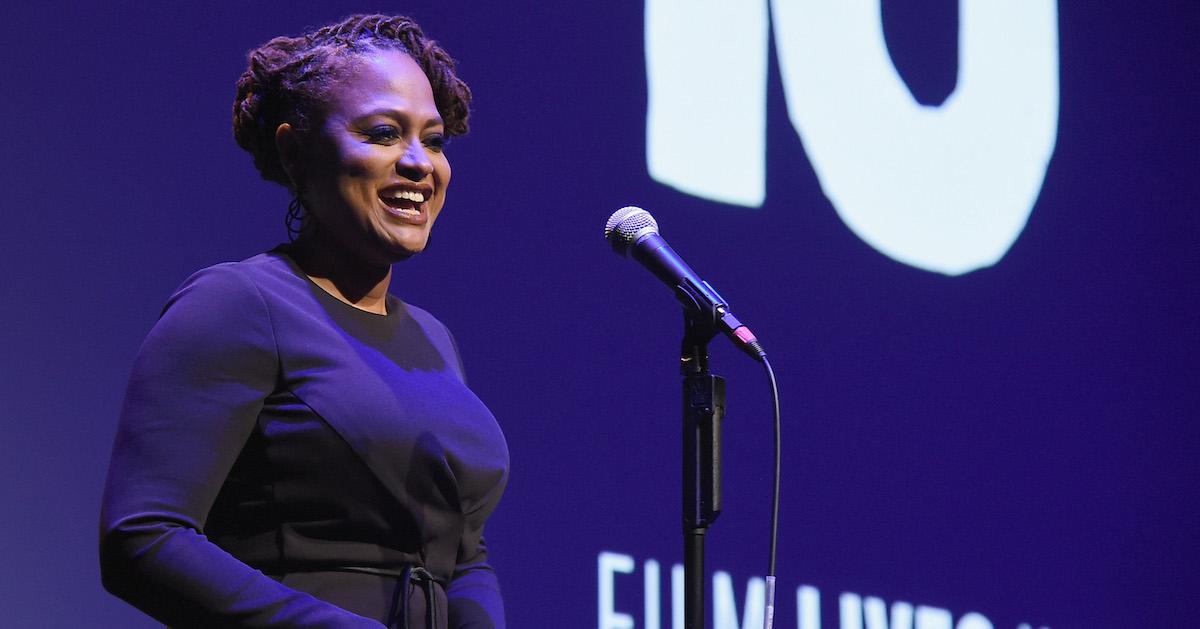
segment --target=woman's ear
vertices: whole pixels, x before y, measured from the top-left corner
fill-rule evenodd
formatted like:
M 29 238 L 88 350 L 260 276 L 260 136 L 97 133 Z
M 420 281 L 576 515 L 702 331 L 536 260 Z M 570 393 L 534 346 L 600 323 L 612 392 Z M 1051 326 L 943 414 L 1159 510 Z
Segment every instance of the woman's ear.
M 285 122 L 278 126 L 275 133 L 275 146 L 283 169 L 291 181 L 293 190 L 298 192 L 302 175 L 300 164 L 301 140 L 298 133 L 290 124 Z

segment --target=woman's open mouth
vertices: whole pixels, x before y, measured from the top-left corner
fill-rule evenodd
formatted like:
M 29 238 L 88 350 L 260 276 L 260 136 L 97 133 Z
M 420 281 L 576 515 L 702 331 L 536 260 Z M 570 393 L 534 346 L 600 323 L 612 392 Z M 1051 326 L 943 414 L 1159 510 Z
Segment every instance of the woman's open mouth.
M 426 191 L 405 187 L 393 187 L 382 190 L 379 195 L 389 214 L 404 221 L 416 224 L 422 224 L 426 221 L 425 204 L 430 194 Z

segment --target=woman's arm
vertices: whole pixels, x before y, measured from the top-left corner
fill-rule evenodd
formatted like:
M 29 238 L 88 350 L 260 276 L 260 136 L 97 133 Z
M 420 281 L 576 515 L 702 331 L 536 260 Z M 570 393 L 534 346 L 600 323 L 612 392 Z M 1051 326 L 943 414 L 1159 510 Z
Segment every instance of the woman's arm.
M 269 313 L 255 286 L 234 268 L 224 264 L 196 273 L 175 293 L 143 345 L 134 366 L 114 445 L 102 506 L 100 552 L 103 584 L 109 591 L 173 627 L 382 627 L 378 623 L 284 586 L 247 565 L 209 541 L 203 534 L 205 519 L 227 475 L 255 424 L 264 399 L 276 385 L 278 364 Z
M 450 626 L 454 629 L 505 629 L 504 607 L 496 574 L 488 562 L 486 545 L 478 531 L 468 531 L 459 550 L 459 557 L 448 592 Z
M 487 489 L 488 496 L 480 501 L 468 515 L 460 541 L 454 572 L 447 593 L 448 598 L 450 627 L 454 629 L 505 629 L 504 606 L 496 573 L 488 562 L 487 546 L 482 536 L 483 518 L 480 513 L 483 504 L 495 505 L 503 490 L 504 482 Z M 440 331 L 440 335 L 434 334 L 435 341 L 450 367 L 462 383 L 466 385 L 466 376 L 456 339 L 446 326 L 422 310 L 412 308 L 411 313 L 420 318 L 429 332 Z

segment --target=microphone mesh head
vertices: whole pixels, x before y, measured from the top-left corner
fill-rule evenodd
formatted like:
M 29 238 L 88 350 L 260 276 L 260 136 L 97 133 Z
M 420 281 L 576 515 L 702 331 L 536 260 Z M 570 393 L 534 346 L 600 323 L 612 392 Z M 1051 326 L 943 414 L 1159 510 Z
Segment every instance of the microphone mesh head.
M 649 212 L 636 206 L 627 206 L 616 211 L 608 219 L 605 226 L 605 237 L 616 252 L 622 255 L 626 255 L 631 247 L 640 239 L 646 235 L 658 233 L 658 224 Z

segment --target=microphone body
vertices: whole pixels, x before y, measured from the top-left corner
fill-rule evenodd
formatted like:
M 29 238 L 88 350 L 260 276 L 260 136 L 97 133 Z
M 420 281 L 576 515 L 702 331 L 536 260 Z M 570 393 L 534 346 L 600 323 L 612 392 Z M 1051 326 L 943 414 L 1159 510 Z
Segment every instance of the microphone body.
M 640 208 L 630 206 L 619 210 L 611 216 L 606 227 L 606 237 L 618 253 L 631 256 L 665 284 L 673 289 L 676 297 L 685 308 L 710 317 L 717 331 L 723 332 L 741 349 L 757 360 L 761 360 L 765 352 L 751 331 L 730 312 L 727 303 L 711 285 L 699 277 L 667 243 L 658 232 L 657 224 L 649 213 Z
M 668 286 L 673 287 L 677 293 L 677 297 L 686 308 L 692 308 L 704 311 L 714 311 L 719 307 L 727 307 L 725 300 L 706 282 L 700 279 L 696 273 L 674 251 L 658 233 L 652 233 L 641 238 L 630 247 L 630 255 Z

